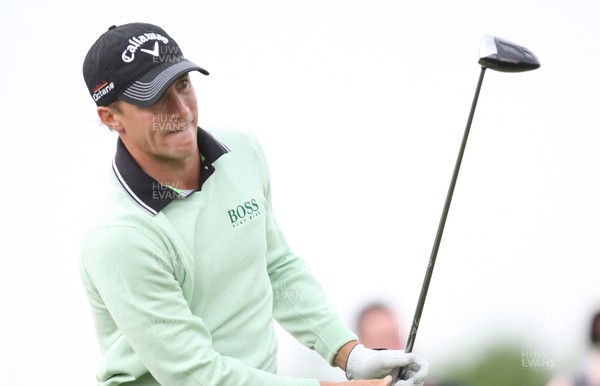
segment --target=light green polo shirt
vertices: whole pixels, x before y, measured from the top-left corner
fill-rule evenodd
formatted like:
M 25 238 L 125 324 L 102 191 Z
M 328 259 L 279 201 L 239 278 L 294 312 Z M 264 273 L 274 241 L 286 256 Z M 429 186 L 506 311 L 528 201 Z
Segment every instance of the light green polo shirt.
M 201 189 L 190 194 L 168 184 L 162 185 L 143 172 L 119 140 L 113 165 L 114 175 L 109 182 L 105 201 L 98 206 L 99 216 L 82 239 L 81 276 L 91 306 L 103 361 L 97 375 L 99 385 L 163 385 L 167 386 L 218 385 L 254 385 L 259 386 L 318 385 L 318 380 L 285 378 L 276 375 L 277 343 L 273 319 L 305 345 L 315 350 L 330 363 L 341 346 L 356 337 L 342 322 L 302 260 L 291 251 L 272 214 L 269 178 L 265 157 L 256 140 L 247 133 L 228 131 L 205 131 L 199 128 L 198 143 L 202 156 Z

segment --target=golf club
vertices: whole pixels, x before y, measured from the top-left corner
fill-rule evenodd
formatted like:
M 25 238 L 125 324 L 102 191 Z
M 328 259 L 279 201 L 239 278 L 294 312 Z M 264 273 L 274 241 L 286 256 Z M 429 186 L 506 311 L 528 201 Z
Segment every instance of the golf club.
M 443 209 L 421 290 L 405 349 L 407 353 L 412 352 L 420 322 L 423 309 L 444 229 L 465 149 L 485 72 L 487 68 L 502 72 L 522 72 L 536 69 L 540 67 L 538 59 L 530 50 L 505 40 L 496 37 L 484 35 L 481 40 L 479 65 L 481 65 L 481 70 L 466 126 Z M 399 373 L 400 379 L 405 379 L 407 368 L 402 368 Z

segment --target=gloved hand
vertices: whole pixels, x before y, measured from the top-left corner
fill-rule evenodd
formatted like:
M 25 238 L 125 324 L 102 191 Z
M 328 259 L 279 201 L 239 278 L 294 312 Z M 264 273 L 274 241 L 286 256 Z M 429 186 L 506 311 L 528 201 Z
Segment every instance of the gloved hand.
M 401 350 L 374 350 L 366 348 L 360 343 L 354 347 L 349 356 L 346 366 L 346 376 L 348 380 L 369 379 L 378 379 L 383 378 L 388 375 L 392 375 L 394 379 L 393 386 L 422 386 L 428 374 L 429 366 L 428 362 L 417 356 L 412 353 L 405 353 Z M 398 373 L 401 367 L 408 367 L 408 379 L 404 380 L 397 379 Z

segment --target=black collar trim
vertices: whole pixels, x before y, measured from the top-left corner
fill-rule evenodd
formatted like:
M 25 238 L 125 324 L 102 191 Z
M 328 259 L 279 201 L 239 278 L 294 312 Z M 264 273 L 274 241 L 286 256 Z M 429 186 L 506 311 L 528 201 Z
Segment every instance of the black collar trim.
M 124 189 L 132 198 L 135 202 L 152 215 L 156 215 L 161 210 L 174 200 L 180 197 L 185 197 L 175 188 L 161 184 L 143 171 L 139 165 L 133 158 L 119 137 L 117 144 L 117 148 L 115 157 L 112 164 L 113 170 L 117 178 Z M 219 141 L 211 134 L 204 130 L 198 127 L 198 144 L 199 150 L 203 158 L 198 191 L 201 190 L 203 184 L 215 171 L 213 164 L 216 160 L 226 153 L 231 152 L 229 148 Z

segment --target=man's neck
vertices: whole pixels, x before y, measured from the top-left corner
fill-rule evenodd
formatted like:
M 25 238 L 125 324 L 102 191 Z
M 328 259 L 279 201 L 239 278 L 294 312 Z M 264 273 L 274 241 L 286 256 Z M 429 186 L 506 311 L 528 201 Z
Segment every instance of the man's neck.
M 148 171 L 144 171 L 163 185 L 167 185 L 177 189 L 188 190 L 197 190 L 199 186 L 201 167 L 201 163 L 199 154 L 197 151 L 195 155 L 185 162 L 164 162 L 157 164 Z
M 150 157 L 142 152 L 138 153 L 130 151 L 130 153 L 134 159 L 140 166 L 143 171 L 157 181 L 162 185 L 169 186 L 177 189 L 190 190 L 197 190 L 199 186 L 201 166 L 201 161 L 198 149 L 192 155 L 184 159 L 179 160 L 159 159 Z

